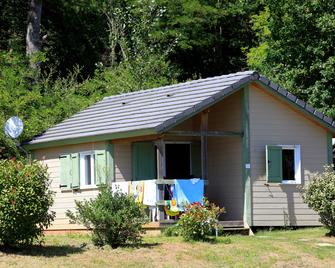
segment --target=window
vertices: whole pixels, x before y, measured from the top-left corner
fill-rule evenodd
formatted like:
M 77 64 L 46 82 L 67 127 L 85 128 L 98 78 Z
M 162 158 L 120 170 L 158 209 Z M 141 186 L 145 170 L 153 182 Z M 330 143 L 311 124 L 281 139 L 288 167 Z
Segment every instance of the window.
M 64 190 L 86 188 L 92 188 L 99 185 L 105 184 L 109 181 L 114 181 L 114 169 L 113 152 L 113 148 L 112 144 L 106 144 L 106 148 L 92 151 L 76 152 L 59 155 L 60 167 L 59 175 L 60 177 L 60 188 Z
M 201 147 L 199 142 L 165 142 L 165 177 L 168 179 L 179 179 L 196 178 L 200 178 L 202 174 L 201 169 Z
M 186 179 L 191 177 L 191 163 L 190 144 L 166 144 L 165 151 L 166 173 L 166 177 L 169 179 Z
M 282 149 L 282 168 L 283 180 L 295 180 L 294 158 L 294 149 Z
M 94 152 L 83 152 L 81 153 L 80 154 L 80 184 L 81 188 L 90 187 L 90 186 L 94 186 L 96 185 L 95 178 L 95 161 Z
M 266 173 L 268 182 L 274 182 L 286 184 L 301 184 L 301 164 L 300 149 L 300 145 L 275 145 L 277 146 L 268 145 L 266 148 Z

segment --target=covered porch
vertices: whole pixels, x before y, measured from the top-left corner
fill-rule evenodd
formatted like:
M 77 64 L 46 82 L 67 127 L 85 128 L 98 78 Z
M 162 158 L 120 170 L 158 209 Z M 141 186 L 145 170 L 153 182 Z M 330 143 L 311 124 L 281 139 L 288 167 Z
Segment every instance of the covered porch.
M 199 178 L 204 180 L 204 195 L 211 202 L 225 208 L 226 212 L 220 219 L 230 226 L 248 227 L 250 223 L 250 208 L 249 149 L 248 102 L 247 89 L 239 91 L 181 123 L 163 132 L 158 138 L 153 141 L 156 156 L 155 163 L 155 175 L 151 174 L 151 178 L 156 177 L 157 193 L 156 212 L 150 210 L 153 228 L 166 225 L 177 220 L 178 216 L 174 217 L 166 214 L 164 207 L 169 199 L 167 189 L 176 183 L 180 179 L 186 179 Z M 133 179 L 138 180 L 146 176 L 145 172 L 137 171 L 140 175 L 136 178 L 133 171 Z

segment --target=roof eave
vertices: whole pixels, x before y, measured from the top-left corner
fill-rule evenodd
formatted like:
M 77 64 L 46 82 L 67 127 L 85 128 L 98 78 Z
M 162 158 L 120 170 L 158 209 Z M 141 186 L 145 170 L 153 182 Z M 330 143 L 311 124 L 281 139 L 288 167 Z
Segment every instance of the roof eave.
M 302 100 L 298 98 L 294 95 L 278 85 L 278 84 L 274 83 L 265 77 L 261 76 L 253 82 L 259 84 L 269 92 L 274 95 L 285 101 L 313 120 L 317 122 L 320 125 L 328 130 L 335 136 L 335 121 L 331 118 L 323 114 Z
M 141 129 L 123 132 L 113 133 L 98 135 L 81 137 L 64 139 L 47 141 L 31 141 L 24 144 L 23 143 L 23 147 L 28 150 L 32 150 L 59 146 L 79 144 L 81 143 L 96 142 L 109 140 L 129 138 L 142 136 L 153 135 L 159 134 L 152 128 L 148 128 L 146 129 Z

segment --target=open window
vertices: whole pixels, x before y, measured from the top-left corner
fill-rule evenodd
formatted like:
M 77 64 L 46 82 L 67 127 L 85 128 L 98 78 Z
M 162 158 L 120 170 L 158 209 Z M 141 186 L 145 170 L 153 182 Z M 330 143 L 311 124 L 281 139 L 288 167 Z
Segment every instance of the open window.
M 163 164 L 165 168 L 163 176 L 167 179 L 176 179 L 201 178 L 201 147 L 199 142 L 170 142 L 166 141 L 164 145 L 164 160 Z M 153 141 L 144 141 L 142 142 L 134 142 L 132 145 L 132 176 L 133 180 L 151 180 L 157 178 L 157 149 Z
M 81 188 L 85 188 L 94 186 L 96 185 L 95 174 L 95 157 L 94 152 L 84 152 L 80 153 L 80 184 Z
M 168 179 L 176 179 L 201 178 L 201 152 L 200 143 L 194 142 L 167 142 L 165 145 L 165 177 Z
M 191 153 L 190 144 L 165 144 L 165 158 L 166 174 L 166 178 L 171 179 L 182 179 L 180 178 L 186 179 L 191 177 Z
M 300 145 L 266 145 L 266 169 L 267 181 L 272 183 L 295 184 L 301 184 L 301 164 Z

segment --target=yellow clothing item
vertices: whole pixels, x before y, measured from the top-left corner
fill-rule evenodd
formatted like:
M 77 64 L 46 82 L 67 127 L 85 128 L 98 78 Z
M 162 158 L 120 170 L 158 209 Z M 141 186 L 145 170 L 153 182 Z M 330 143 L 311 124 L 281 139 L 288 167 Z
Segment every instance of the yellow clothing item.
M 175 216 L 179 215 L 179 211 L 178 209 L 176 200 L 172 199 L 174 200 L 168 200 L 164 201 L 165 207 L 164 205 L 164 210 L 167 215 L 170 216 Z
M 142 181 L 132 181 L 130 187 L 130 195 L 133 195 L 135 199 L 135 201 L 139 203 L 143 203 L 144 187 L 144 182 Z

